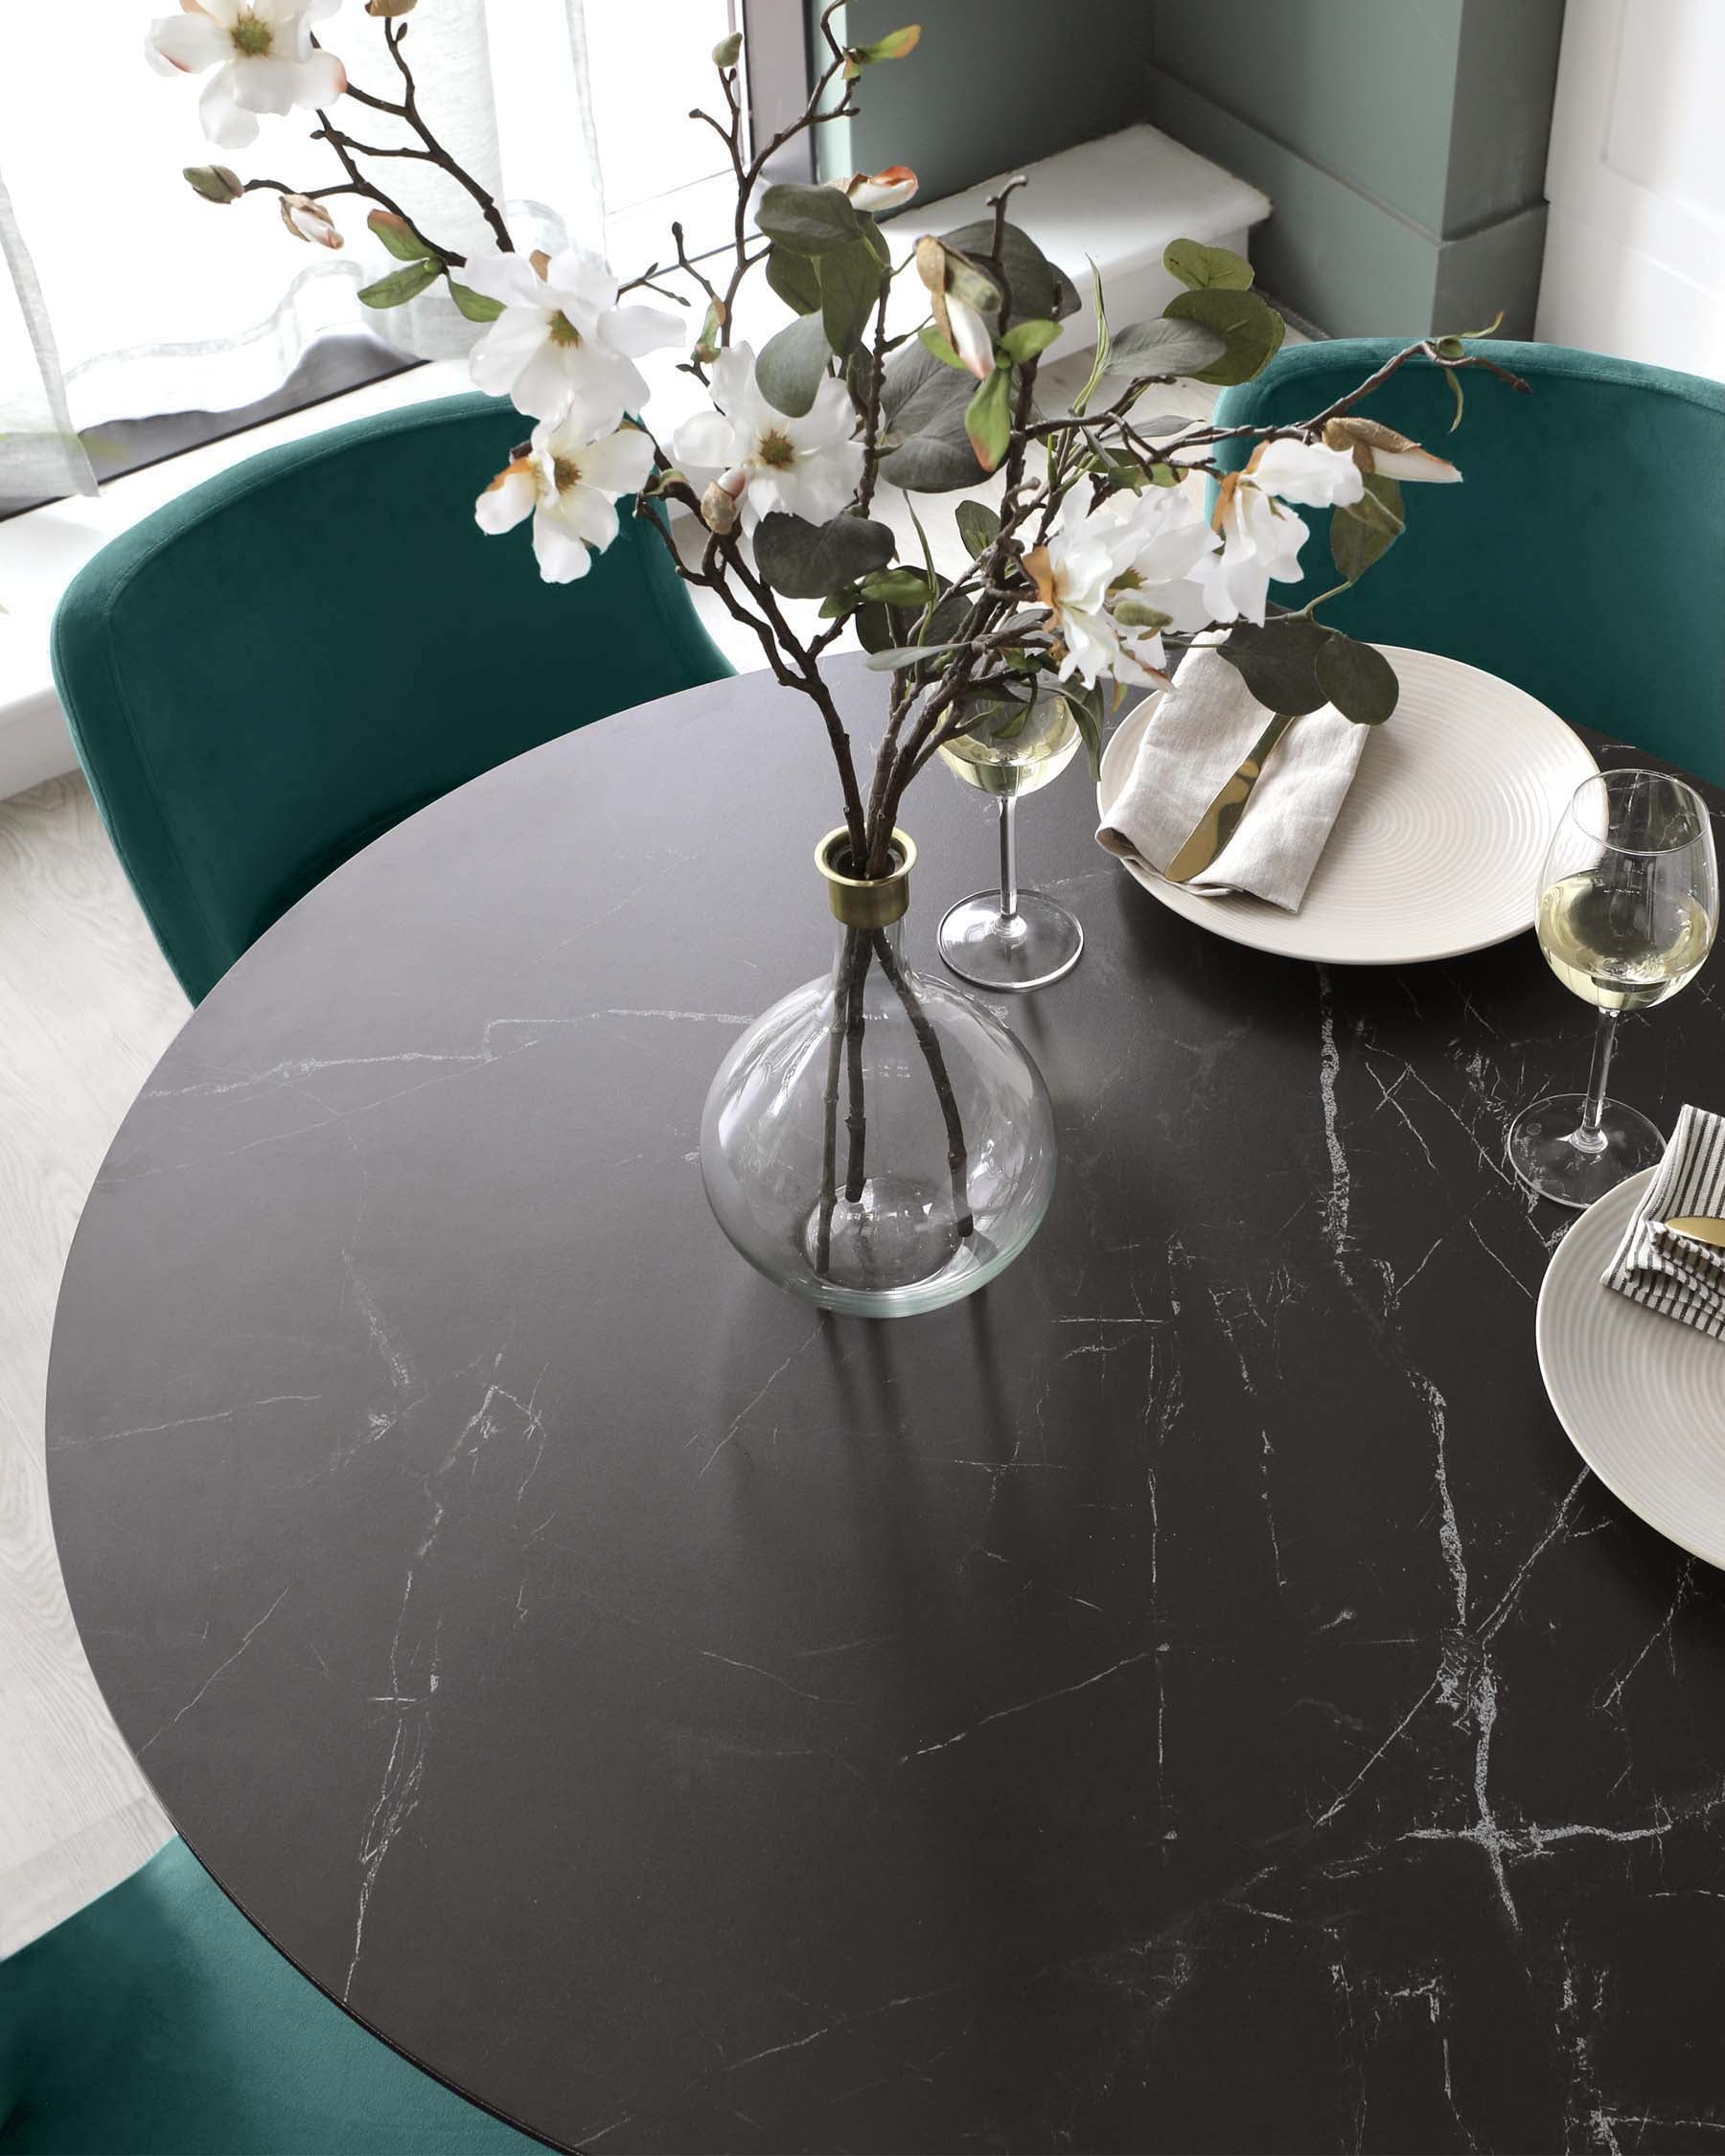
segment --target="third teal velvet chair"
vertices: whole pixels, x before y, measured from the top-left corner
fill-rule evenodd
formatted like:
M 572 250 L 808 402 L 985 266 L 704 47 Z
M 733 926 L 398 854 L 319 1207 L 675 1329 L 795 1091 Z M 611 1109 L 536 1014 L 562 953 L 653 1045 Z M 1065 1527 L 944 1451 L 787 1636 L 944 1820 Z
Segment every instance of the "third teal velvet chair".
M 543 2145 L 472 2106 L 366 2031 L 292 1967 L 225 1897 L 177 1839 L 99 1900 L 0 1964 L 0 2156 L 530 2156 Z
M 1725 384 L 1564 347 L 1491 340 L 1477 347 L 1531 384 L 1524 397 L 1477 368 L 1462 373 L 1466 415 L 1451 436 L 1452 394 L 1437 367 L 1414 361 L 1359 408 L 1460 464 L 1461 486 L 1408 486 L 1406 534 L 1323 618 L 1357 635 L 1447 653 L 1519 684 L 1569 720 L 1643 747 L 1714 782 L 1725 780 Z M 1309 417 L 1360 382 L 1407 340 L 1358 338 L 1286 348 L 1258 379 L 1225 391 L 1216 409 L 1219 424 L 1286 424 Z M 1303 552 L 1304 585 L 1274 586 L 1276 600 L 1297 607 L 1337 582 L 1328 554 L 1327 513 L 1303 512 L 1314 532 Z
M 479 772 L 590 721 L 729 673 L 654 534 L 624 513 L 618 541 L 573 585 L 541 585 L 524 532 L 488 539 L 473 524 L 472 502 L 532 424 L 496 400 L 463 395 L 338 425 L 254 457 L 186 493 L 104 548 L 69 587 L 54 625 L 55 677 L 96 800 L 160 946 L 195 1002 L 286 907 L 373 837 Z

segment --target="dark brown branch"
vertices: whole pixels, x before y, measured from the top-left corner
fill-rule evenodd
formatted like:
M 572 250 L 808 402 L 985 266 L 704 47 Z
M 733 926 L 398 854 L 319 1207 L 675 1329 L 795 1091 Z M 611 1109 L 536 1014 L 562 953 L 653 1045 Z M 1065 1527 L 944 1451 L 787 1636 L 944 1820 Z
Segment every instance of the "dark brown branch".
M 342 131 L 334 127 L 326 112 L 317 107 L 316 116 L 321 126 L 313 134 L 326 140 L 335 152 L 352 183 L 351 192 L 363 195 L 402 220 L 427 250 L 436 256 L 446 268 L 464 266 L 466 260 L 464 256 L 430 240 L 398 202 L 376 185 L 356 163 L 347 138 Z
M 898 994 L 932 1078 L 944 1121 L 948 1143 L 947 1158 L 954 1203 L 955 1234 L 959 1244 L 969 1239 L 975 1229 L 974 1214 L 968 1197 L 968 1155 L 962 1121 L 939 1041 L 910 983 L 897 964 L 886 933 L 877 929 L 873 935 L 874 952 L 888 980 Z
M 428 157 L 470 194 L 479 208 L 501 252 L 514 252 L 514 240 L 492 194 L 460 165 L 429 129 L 418 108 L 416 81 L 402 48 L 408 31 L 405 20 L 389 19 L 384 20 L 385 43 L 402 78 L 404 96 L 400 111 L 420 137 Z

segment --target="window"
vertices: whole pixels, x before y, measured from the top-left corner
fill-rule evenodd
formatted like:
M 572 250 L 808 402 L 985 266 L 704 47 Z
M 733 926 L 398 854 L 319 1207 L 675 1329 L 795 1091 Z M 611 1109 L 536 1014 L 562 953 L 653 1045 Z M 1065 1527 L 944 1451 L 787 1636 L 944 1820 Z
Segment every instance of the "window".
M 0 74 L 0 163 L 58 348 L 73 423 L 88 440 L 97 472 L 107 477 L 414 363 L 380 338 L 354 292 L 377 269 L 360 202 L 343 197 L 331 203 L 349 243 L 341 254 L 297 244 L 282 231 L 265 197 L 218 208 L 199 199 L 181 177 L 184 165 L 209 162 L 309 185 L 334 166 L 327 147 L 308 140 L 313 114 L 264 120 L 254 147 L 224 152 L 202 138 L 196 85 L 152 75 L 140 48 L 153 0 L 101 0 L 97 8 L 24 8 L 9 25 L 8 64 Z M 725 242 L 734 193 L 723 142 L 679 115 L 715 98 L 710 50 L 736 27 L 762 43 L 749 59 L 779 100 L 805 78 L 800 0 L 440 0 L 409 25 L 426 112 L 453 149 L 500 189 L 505 203 L 549 205 L 575 239 L 602 232 L 606 252 L 624 277 L 666 257 L 671 219 L 681 219 L 693 254 Z M 378 26 L 352 1 L 321 28 L 362 85 L 384 90 L 390 75 Z M 361 138 L 388 140 L 389 122 L 350 103 L 344 124 Z M 576 51 L 583 43 L 591 103 L 583 111 Z M 75 116 L 54 86 L 77 84 Z

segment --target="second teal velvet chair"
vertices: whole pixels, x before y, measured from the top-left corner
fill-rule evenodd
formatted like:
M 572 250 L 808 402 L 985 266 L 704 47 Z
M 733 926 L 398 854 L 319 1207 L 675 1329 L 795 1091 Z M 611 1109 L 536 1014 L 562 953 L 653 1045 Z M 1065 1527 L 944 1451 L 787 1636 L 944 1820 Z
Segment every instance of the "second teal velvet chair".
M 1465 473 L 1461 486 L 1408 485 L 1406 533 L 1346 596 L 1325 607 L 1322 618 L 1359 636 L 1445 653 L 1523 686 L 1568 720 L 1635 745 L 1713 781 L 1725 781 L 1725 384 L 1564 347 L 1491 340 L 1476 347 L 1531 384 L 1524 397 L 1477 368 L 1462 373 L 1466 415 L 1452 436 L 1453 397 L 1439 370 L 1413 361 L 1358 408 L 1454 460 Z M 1289 424 L 1311 416 L 1362 381 L 1406 340 L 1357 338 L 1285 349 L 1256 380 L 1224 391 L 1216 411 L 1219 424 Z M 1273 587 L 1276 600 L 1296 608 L 1335 583 L 1324 512 L 1306 512 L 1305 583 Z M 1226 462 L 1241 463 L 1246 450 L 1234 444 Z
M 373 2036 L 295 1970 L 223 1895 L 181 1842 L 172 1841 L 138 1871 L 57 1929 L 0 1963 L 0 2156 L 531 2156 L 543 2145 L 470 2104 Z
M 620 538 L 573 585 L 541 584 L 524 531 L 488 539 L 474 525 L 471 505 L 532 424 L 495 400 L 465 395 L 342 424 L 251 458 L 177 499 L 104 548 L 69 587 L 54 624 L 55 680 L 103 817 L 162 949 L 195 1002 L 292 902 L 372 837 L 477 773 L 594 719 L 729 674 L 654 534 L 622 511 Z

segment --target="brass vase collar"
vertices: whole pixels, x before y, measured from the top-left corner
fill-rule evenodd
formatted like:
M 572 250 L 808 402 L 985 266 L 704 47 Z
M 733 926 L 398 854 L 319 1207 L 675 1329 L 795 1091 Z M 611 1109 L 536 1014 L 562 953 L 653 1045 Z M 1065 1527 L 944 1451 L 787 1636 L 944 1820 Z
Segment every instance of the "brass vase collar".
M 917 857 L 914 842 L 901 829 L 894 828 L 891 850 L 892 864 L 886 874 L 879 878 L 860 878 L 844 873 L 836 863 L 849 860 L 849 831 L 843 825 L 828 833 L 816 849 L 816 863 L 826 882 L 832 914 L 846 929 L 868 930 L 881 929 L 900 920 L 908 908 L 909 876 Z

